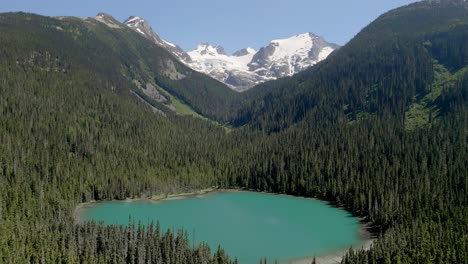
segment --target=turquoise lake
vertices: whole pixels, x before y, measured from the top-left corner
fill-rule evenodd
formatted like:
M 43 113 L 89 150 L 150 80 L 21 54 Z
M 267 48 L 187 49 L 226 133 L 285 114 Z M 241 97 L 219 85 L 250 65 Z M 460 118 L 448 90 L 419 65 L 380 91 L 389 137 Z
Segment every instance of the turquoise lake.
M 241 263 L 259 263 L 260 258 L 266 257 L 274 264 L 273 260 L 284 261 L 328 254 L 360 244 L 359 232 L 360 224 L 358 220 L 346 211 L 336 208 L 317 200 L 278 195 L 248 192 L 221 192 L 185 199 L 156 202 L 106 202 L 93 204 L 84 208 L 80 213 L 79 218 L 85 221 L 93 220 L 102 221 L 106 224 L 118 224 L 127 225 L 130 217 L 137 222 L 147 223 L 151 221 L 159 221 L 162 229 L 183 229 L 189 232 L 191 242 L 194 238 L 197 244 L 202 241 L 207 242 L 215 251 L 219 243 L 232 258 L 236 256 Z

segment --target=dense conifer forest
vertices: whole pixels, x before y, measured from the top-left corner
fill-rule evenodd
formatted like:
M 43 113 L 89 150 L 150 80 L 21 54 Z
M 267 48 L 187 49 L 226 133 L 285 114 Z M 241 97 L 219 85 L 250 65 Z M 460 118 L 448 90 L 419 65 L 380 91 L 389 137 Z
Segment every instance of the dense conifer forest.
M 89 201 L 147 197 L 163 193 L 174 193 L 216 186 L 223 188 L 240 188 L 321 198 L 341 206 L 372 223 L 379 238 L 369 250 L 349 250 L 342 263 L 468 263 L 468 137 L 468 3 L 460 0 L 445 1 L 424 1 L 388 12 L 367 27 L 345 46 L 318 65 L 298 75 L 263 84 L 246 93 L 236 94 L 218 82 L 179 65 L 168 53 L 128 29 L 117 29 L 73 18 L 61 19 L 16 13 L 0 15 L 0 188 L 0 263 L 235 263 L 221 247 L 211 249 L 205 244 L 192 246 L 184 232 L 161 230 L 158 224 L 132 223 L 127 227 L 75 222 L 74 213 L 76 206 Z M 234 127 L 230 131 L 205 120 L 174 114 L 147 97 L 146 102 L 165 111 L 166 116 L 156 113 L 130 91 L 142 93 L 138 83 L 151 83 L 188 105 L 199 114 L 222 123 L 228 123 Z

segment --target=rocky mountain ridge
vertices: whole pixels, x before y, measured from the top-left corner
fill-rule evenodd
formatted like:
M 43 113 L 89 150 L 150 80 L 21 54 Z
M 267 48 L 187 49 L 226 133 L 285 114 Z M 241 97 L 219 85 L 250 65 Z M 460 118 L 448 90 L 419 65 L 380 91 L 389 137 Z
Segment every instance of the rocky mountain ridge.
M 329 43 L 321 37 L 309 32 L 284 39 L 279 39 L 271 41 L 267 46 L 261 48 L 257 51 L 249 47 L 235 52 L 231 55 L 227 54 L 222 46 L 216 46 L 205 43 L 199 44 L 194 50 L 186 52 L 176 45 L 163 39 L 154 31 L 146 20 L 135 16 L 131 16 L 123 23 L 127 26 L 143 35 L 157 44 L 165 48 L 181 61 L 191 68 L 195 70 L 208 75 L 224 83 L 236 91 L 245 91 L 263 82 L 287 76 L 291 76 L 314 65 L 323 60 L 340 46 L 335 44 Z

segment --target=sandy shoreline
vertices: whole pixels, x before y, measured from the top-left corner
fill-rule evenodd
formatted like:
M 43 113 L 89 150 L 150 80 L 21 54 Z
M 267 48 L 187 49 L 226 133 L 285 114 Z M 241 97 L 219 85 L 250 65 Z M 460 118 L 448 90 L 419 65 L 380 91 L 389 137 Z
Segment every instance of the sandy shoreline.
M 257 192 L 244 189 L 228 189 L 210 188 L 197 191 L 177 194 L 167 194 L 155 195 L 150 198 L 138 198 L 132 199 L 128 198 L 125 200 L 112 200 L 115 202 L 124 202 L 133 203 L 137 202 L 154 203 L 176 200 L 188 199 L 196 197 L 202 197 L 213 194 L 231 192 Z M 361 242 L 357 245 L 352 246 L 355 249 L 363 249 L 368 250 L 371 246 L 375 239 L 373 238 L 370 231 L 370 225 L 367 223 L 363 223 L 363 218 L 356 217 L 361 221 L 361 225 L 358 231 Z M 348 252 L 349 248 L 345 248 L 343 249 L 320 256 L 316 256 L 316 263 L 321 264 L 340 264 L 343 256 Z M 73 214 L 75 223 L 81 223 L 85 220 L 79 217 L 81 213 L 88 208 L 95 206 L 100 203 L 110 201 L 90 201 L 90 202 L 79 204 L 75 209 Z M 312 197 L 306 197 L 265 192 L 258 192 L 261 193 L 268 194 L 315 200 L 324 202 L 339 209 L 347 211 L 343 207 L 337 206 L 327 201 Z M 311 256 L 307 257 L 279 262 L 283 264 L 310 264 L 315 256 Z
M 345 248 L 340 250 L 325 254 L 326 255 L 320 255 L 315 257 L 317 264 L 340 264 L 344 256 L 349 250 L 349 248 Z M 370 228 L 368 224 L 362 224 L 358 231 L 361 241 L 358 245 L 354 245 L 353 248 L 355 250 L 361 249 L 368 250 L 371 246 L 375 240 L 371 235 L 371 233 L 367 230 Z M 310 256 L 311 257 L 306 257 L 302 258 L 279 262 L 281 264 L 309 264 L 313 261 L 314 257 Z

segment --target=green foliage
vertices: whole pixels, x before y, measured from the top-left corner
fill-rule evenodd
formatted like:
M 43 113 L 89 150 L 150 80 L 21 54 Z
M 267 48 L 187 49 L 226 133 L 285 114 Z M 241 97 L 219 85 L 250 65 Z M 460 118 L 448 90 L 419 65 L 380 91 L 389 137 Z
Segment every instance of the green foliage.
M 212 251 L 204 244 L 191 248 L 184 233 L 159 230 L 158 225 L 103 226 L 95 223 L 79 224 L 74 221 L 74 210 L 78 204 L 89 201 L 147 197 L 164 193 L 187 192 L 212 186 L 235 187 L 320 198 L 340 205 L 371 222 L 380 237 L 370 251 L 350 250 L 342 263 L 466 263 L 468 259 L 467 223 L 468 89 L 464 42 L 468 9 L 464 1 L 424 1 L 385 14 L 323 63 L 299 75 L 264 84 L 246 94 L 238 95 L 214 90 L 219 83 L 191 71 L 174 61 L 167 53 L 128 29 L 112 29 L 93 20 L 47 18 L 28 14 L 0 14 L 0 212 L 0 263 L 230 263 L 229 255 L 221 247 Z M 247 126 L 227 133 L 221 128 L 199 119 L 169 114 L 165 118 L 150 111 L 129 91 L 138 91 L 134 84 L 154 82 L 169 93 L 206 116 Z M 421 117 L 432 113 L 438 122 L 431 122 Z M 155 105 L 151 98 L 143 98 Z
M 314 67 L 290 78 L 285 78 L 274 83 L 266 83 L 255 88 L 245 94 L 244 106 L 233 123 L 237 125 L 247 124 L 267 132 L 278 132 L 295 124 L 308 117 L 311 113 L 325 115 L 331 118 L 344 112 L 351 121 L 357 120 L 370 116 L 393 116 L 405 123 L 405 114 L 412 106 L 429 93 L 431 87 L 437 86 L 438 76 L 434 76 L 434 60 L 438 60 L 450 71 L 455 72 L 466 66 L 467 46 L 466 35 L 468 31 L 468 13 L 465 2 L 447 3 L 436 3 L 425 1 L 388 12 L 364 29 L 345 46 L 330 55 L 328 59 Z M 409 122 L 418 123 L 417 119 L 425 112 L 416 106 L 411 113 L 417 115 Z M 444 105 L 430 105 L 435 113 Z M 434 98 L 430 98 L 430 103 L 434 102 Z
M 81 262 L 104 262 L 110 252 L 106 250 L 87 249 L 69 243 L 76 240 L 88 241 L 92 245 L 99 242 L 100 237 L 95 234 L 100 228 L 107 232 L 115 232 L 101 226 L 90 226 L 77 233 L 73 228 L 73 208 L 79 203 L 94 200 L 147 196 L 154 194 L 210 186 L 216 179 L 210 158 L 217 153 L 211 153 L 204 139 L 208 137 L 215 139 L 224 135 L 224 131 L 201 121 L 175 117 L 170 120 L 154 114 L 138 104 L 133 97 L 120 96 L 103 87 L 97 87 L 92 79 L 69 73 L 46 72 L 41 70 L 23 70 L 21 66 L 1 64 L 2 74 L 0 81 L 0 180 L 1 220 L 2 231 L 1 236 L 0 262 L 14 263 L 37 262 L 55 263 L 67 258 L 66 263 Z M 114 251 L 124 245 L 112 245 Z M 131 232 L 122 229 L 120 233 Z
M 76 71 L 85 69 L 99 82 L 98 86 L 102 86 L 112 89 L 121 94 L 126 94 L 131 89 L 139 89 L 134 83 L 146 84 L 155 83 L 167 91 L 201 115 L 225 123 L 228 119 L 231 112 L 227 107 L 235 105 L 236 93 L 221 83 L 190 69 L 181 63 L 168 52 L 137 33 L 121 24 L 121 28 L 112 28 L 94 19 L 62 18 L 51 18 L 21 13 L 8 13 L 0 15 L 0 23 L 2 51 L 0 56 L 2 60 L 28 67 L 40 68 L 46 71 Z

